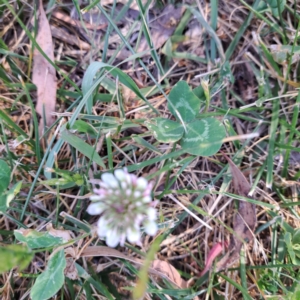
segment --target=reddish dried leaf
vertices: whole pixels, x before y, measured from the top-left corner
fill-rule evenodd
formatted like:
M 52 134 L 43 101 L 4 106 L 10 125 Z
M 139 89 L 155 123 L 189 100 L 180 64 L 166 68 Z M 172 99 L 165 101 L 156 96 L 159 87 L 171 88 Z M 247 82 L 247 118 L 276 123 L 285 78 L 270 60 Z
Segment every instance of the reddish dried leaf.
M 235 217 L 233 223 L 233 227 L 235 234 L 231 236 L 231 239 L 229 247 L 228 252 L 217 264 L 217 271 L 226 268 L 236 262 L 239 257 L 240 251 L 244 242 L 249 242 L 253 240 L 253 232 L 256 226 L 256 210 L 255 205 L 246 201 L 240 201 L 239 206 L 238 212 Z M 251 187 L 247 180 L 243 174 L 232 161 L 232 160 L 223 153 L 224 156 L 227 160 L 230 166 L 232 174 L 232 177 L 235 193 L 242 196 L 247 197 Z
M 36 85 L 37 89 L 37 100 L 36 111 L 41 117 L 39 128 L 39 132 L 41 136 L 45 123 L 48 127 L 52 125 L 54 121 L 54 116 L 51 114 L 55 111 L 56 99 L 57 82 L 55 69 L 44 57 L 39 51 L 39 50 L 35 48 L 33 56 L 33 60 L 32 81 Z M 38 32 L 36 40 L 37 43 L 46 54 L 50 60 L 54 61 L 54 57 L 52 39 L 50 27 L 43 6 L 42 0 L 40 0 L 39 3 L 38 26 Z M 45 115 L 45 121 L 43 118 Z
M 223 243 L 225 244 L 220 243 L 216 243 L 211 249 L 208 255 L 207 260 L 205 267 L 201 273 L 200 276 L 202 276 L 207 272 L 208 272 L 211 267 L 214 260 L 217 256 L 221 254 L 224 249 L 224 248 L 228 246 L 227 242 Z

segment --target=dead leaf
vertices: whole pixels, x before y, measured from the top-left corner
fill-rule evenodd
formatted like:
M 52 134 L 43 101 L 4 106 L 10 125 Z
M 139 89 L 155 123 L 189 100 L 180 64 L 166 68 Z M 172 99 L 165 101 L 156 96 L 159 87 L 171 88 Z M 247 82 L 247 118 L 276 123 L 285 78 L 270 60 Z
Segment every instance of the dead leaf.
M 36 85 L 37 89 L 37 100 L 36 111 L 41 117 L 39 125 L 39 134 L 42 135 L 45 123 L 48 127 L 53 124 L 54 120 L 54 116 L 51 114 L 55 111 L 56 99 L 57 82 L 55 69 L 44 57 L 36 47 L 33 54 L 32 82 Z M 39 1 L 38 22 L 38 33 L 36 39 L 37 43 L 45 53 L 51 61 L 54 61 L 54 54 L 53 50 L 52 37 L 50 27 L 43 6 L 42 0 Z
M 74 35 L 70 34 L 67 32 L 62 28 L 54 26 L 50 26 L 52 36 L 55 38 L 59 39 L 62 41 L 71 45 L 77 46 L 79 49 L 84 50 L 90 50 L 91 46 L 87 43 L 81 40 L 76 36 L 76 38 Z
M 108 257 L 115 257 L 127 260 L 132 262 L 141 267 L 144 263 L 144 261 L 140 259 L 128 256 L 115 249 L 110 248 L 105 246 L 90 246 L 81 252 L 80 257 L 95 257 L 99 256 Z M 170 264 L 162 262 L 159 268 L 159 264 L 158 262 L 154 265 L 162 270 L 158 270 L 152 266 L 148 271 L 152 274 L 166 279 L 177 286 L 182 288 L 186 284 L 184 280 L 178 278 L 179 274 L 176 269 L 171 266 Z M 167 268 L 166 264 L 170 265 Z M 179 282 L 182 286 L 178 285 Z M 174 274 L 177 273 L 177 275 Z
M 103 6 L 109 5 L 114 3 L 114 0 L 102 0 L 101 3 L 102 7 Z M 130 8 L 135 10 L 139 10 L 139 9 L 138 5 L 136 1 L 134 1 L 130 4 Z M 128 4 L 128 0 L 119 0 L 116 2 L 126 5 Z M 142 5 L 145 6 L 147 4 L 147 0 L 141 0 Z M 154 1 L 152 1 L 150 5 L 150 7 L 152 7 L 154 3 Z
M 158 260 L 154 260 L 151 265 L 152 268 L 166 275 L 171 281 L 175 283 L 181 288 L 186 288 L 187 286 L 187 282 L 181 278 L 181 277 L 179 273 L 172 265 L 165 261 Z
M 233 264 L 238 260 L 240 255 L 240 251 L 244 242 L 248 243 L 253 240 L 253 233 L 255 229 L 256 225 L 256 209 L 255 205 L 246 201 L 240 201 L 239 206 L 238 213 L 235 215 L 233 223 L 233 229 L 235 234 L 231 236 L 231 239 L 228 251 L 227 253 L 217 264 L 216 270 L 219 271 L 223 269 L 227 268 Z M 232 161 L 232 160 L 223 153 L 224 156 L 227 160 L 230 166 L 235 193 L 242 196 L 247 197 L 251 187 L 247 180 L 243 174 Z
M 74 280 L 78 279 L 78 272 L 76 268 L 74 259 L 72 258 L 66 258 L 66 267 L 64 271 L 64 275 L 72 280 Z
M 71 240 L 72 239 L 71 234 L 71 232 L 67 230 L 60 230 L 54 229 L 51 223 L 49 224 L 48 224 L 46 228 L 50 235 L 55 236 L 53 237 L 58 237 L 62 238 L 64 242 L 67 242 Z
M 164 9 L 159 17 L 152 23 L 151 28 L 151 36 L 155 50 L 163 46 L 165 42 L 169 39 L 174 32 L 178 24 L 185 9 L 184 7 L 180 7 L 175 9 L 173 5 L 167 5 Z M 138 49 L 137 53 L 142 52 L 149 49 L 148 43 L 144 37 Z

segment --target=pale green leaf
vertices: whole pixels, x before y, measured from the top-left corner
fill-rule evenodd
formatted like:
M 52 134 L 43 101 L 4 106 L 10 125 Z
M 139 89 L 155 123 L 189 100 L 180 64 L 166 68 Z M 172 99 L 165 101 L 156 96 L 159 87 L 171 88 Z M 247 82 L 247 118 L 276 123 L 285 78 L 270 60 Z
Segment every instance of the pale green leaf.
M 63 285 L 65 277 L 64 274 L 64 270 L 66 266 L 66 261 L 64 251 L 63 249 L 59 251 L 50 256 L 46 270 L 38 276 L 31 290 L 30 297 L 31 295 L 32 300 L 45 300 L 50 298 L 56 294 Z
M 5 161 L 4 160 L 0 160 L 0 194 L 2 194 L 7 188 L 9 184 L 10 180 L 11 171 L 9 167 Z
M 190 122 L 194 120 L 196 115 L 200 109 L 200 102 L 199 100 L 192 91 L 186 81 L 179 81 L 172 89 L 169 95 L 169 99 L 168 108 L 170 111 L 176 118 L 180 122 Z
M 278 17 L 279 17 L 279 13 L 280 14 L 284 11 L 286 3 L 286 0 L 266 0 L 272 12 L 273 16 Z M 279 7 L 278 5 L 279 3 Z
M 187 124 L 187 132 L 184 136 L 181 141 L 181 145 L 184 150 L 188 153 L 194 155 L 205 156 L 209 156 L 214 154 L 219 151 L 222 144 L 222 140 L 225 138 L 226 134 L 225 129 L 222 123 L 216 119 L 212 118 L 207 118 L 205 119 L 197 120 L 191 123 Z
M 61 244 L 64 242 L 62 238 L 53 236 L 48 232 L 39 232 L 35 230 L 27 229 L 28 230 L 21 229 L 19 230 L 14 230 L 14 234 L 17 240 L 21 242 L 26 244 L 29 248 L 33 249 L 40 248 L 44 248 L 53 246 Z
M 180 123 L 164 118 L 154 118 L 149 121 L 145 124 L 148 128 L 153 134 L 156 139 L 160 142 L 166 143 L 169 142 L 175 142 L 179 140 L 182 136 L 184 132 L 184 129 Z
M 155 255 L 158 251 L 160 249 L 160 245 L 162 241 L 163 236 L 158 236 L 152 244 L 148 252 L 142 267 L 138 275 L 139 278 L 137 283 L 133 291 L 133 299 L 135 300 L 140 299 L 144 299 L 144 296 L 147 290 L 148 278 L 148 271 L 152 261 L 155 259 Z
M 287 248 L 289 255 L 293 264 L 298 265 L 300 265 L 300 259 L 297 257 L 295 252 L 293 248 L 292 237 L 291 233 L 290 232 L 286 232 L 284 236 L 284 238 Z
M 28 265 L 31 261 L 33 257 L 33 255 L 29 250 L 28 248 L 21 245 L 8 245 L 6 246 L 0 246 L 0 273 L 3 273 L 8 271 L 15 267 L 18 267 L 20 271 L 21 270 L 27 267 Z
M 8 208 L 10 203 L 15 197 L 19 192 L 22 186 L 22 181 L 16 183 L 10 190 L 6 192 L 1 195 L 0 196 L 0 213 L 2 212 L 6 212 L 7 208 Z
M 96 134 L 97 134 L 96 130 L 88 123 L 82 120 L 76 120 L 74 124 L 71 128 L 72 130 L 76 130 L 76 132 L 81 133 Z
M 293 64 L 299 61 L 300 59 L 300 46 L 283 45 L 273 44 L 269 46 L 271 54 L 275 62 L 276 62 L 282 65 L 286 65 L 287 64 L 289 59 L 291 60 L 291 64 Z

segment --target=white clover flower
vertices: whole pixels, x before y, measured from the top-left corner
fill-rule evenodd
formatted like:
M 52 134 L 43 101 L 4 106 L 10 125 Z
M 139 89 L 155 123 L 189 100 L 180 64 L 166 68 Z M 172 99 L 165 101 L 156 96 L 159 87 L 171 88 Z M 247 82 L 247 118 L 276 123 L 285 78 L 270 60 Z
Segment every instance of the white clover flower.
M 92 203 L 87 207 L 87 212 L 92 215 L 102 214 L 97 224 L 97 233 L 100 238 L 106 238 L 107 245 L 111 247 L 115 247 L 119 244 L 123 246 L 126 239 L 131 243 L 140 244 L 141 235 L 140 228 L 142 224 L 146 233 L 153 236 L 157 233 L 157 223 L 156 225 L 157 213 L 155 207 L 157 201 L 152 201 L 151 193 L 152 189 L 152 185 L 144 178 L 139 178 L 133 174 L 129 174 L 126 169 L 118 169 L 113 174 L 109 173 L 103 173 L 100 180 L 93 180 L 92 182 L 98 184 L 101 188 L 93 190 L 95 194 L 90 197 Z

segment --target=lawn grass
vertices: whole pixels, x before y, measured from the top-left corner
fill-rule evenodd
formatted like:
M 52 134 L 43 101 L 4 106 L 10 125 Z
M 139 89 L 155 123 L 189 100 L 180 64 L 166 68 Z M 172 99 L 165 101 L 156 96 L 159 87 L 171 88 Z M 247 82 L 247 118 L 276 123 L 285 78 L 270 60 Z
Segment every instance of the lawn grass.
M 97 1 L 81 4 L 77 1 L 51 1 L 43 3 L 51 24 L 68 32 L 90 45 L 89 51 L 54 37 L 54 62 L 58 83 L 55 122 L 39 137 L 39 117 L 35 111 L 36 89 L 30 80 L 35 48 L 41 50 L 35 40 L 37 8 L 32 2 L 0 0 L 1 31 L 0 42 L 0 151 L 1 155 L 0 166 L 0 230 L 2 262 L 0 266 L 1 299 L 30 299 L 30 292 L 33 299 L 129 299 L 133 297 L 145 299 L 300 299 L 299 270 L 299 180 L 300 174 L 299 121 L 299 45 L 300 11 L 298 2 L 272 1 L 223 1 L 174 3 L 184 9 L 174 32 L 160 48 L 155 48 L 158 37 L 150 29 L 168 3 L 152 3 L 139 0 L 126 2 L 116 19 L 113 12 L 120 9 L 115 1 L 103 6 Z M 153 198 L 158 201 L 158 233 L 154 238 L 143 233 L 141 245 L 129 244 L 112 249 L 94 231 L 99 216 L 91 216 L 86 212 L 93 189 L 92 179 L 99 179 L 103 173 L 126 167 L 129 172 L 145 178 L 153 184 Z M 213 246 L 230 240 L 234 233 L 232 221 L 241 200 L 255 204 L 257 223 L 253 241 L 244 243 L 239 259 L 235 264 L 217 271 L 217 263 L 227 251 L 225 247 L 204 276 L 200 276 Z M 220 141 L 212 139 L 221 131 L 215 128 L 204 153 L 183 142 L 196 119 L 222 125 L 227 136 Z M 221 151 L 230 156 L 252 186 L 247 198 L 233 190 L 231 171 Z M 196 108 L 190 116 L 181 114 L 176 105 L 177 87 L 184 80 L 188 87 L 190 104 L 195 100 Z M 107 22 L 106 27 L 102 32 L 85 28 L 84 12 L 105 15 Z M 73 29 L 65 22 L 50 17 L 53 8 L 78 15 L 81 28 Z M 163 132 L 155 128 L 157 117 L 173 121 L 174 132 Z M 139 17 L 132 21 L 126 14 L 131 7 L 140 11 Z M 43 289 L 43 275 L 46 279 L 47 292 L 33 289 L 36 280 Z M 157 13 L 153 19 L 148 11 Z M 54 274 L 56 283 L 49 278 Z M 44 240 L 38 240 L 41 232 Z M 138 48 L 144 43 L 146 48 Z

